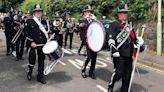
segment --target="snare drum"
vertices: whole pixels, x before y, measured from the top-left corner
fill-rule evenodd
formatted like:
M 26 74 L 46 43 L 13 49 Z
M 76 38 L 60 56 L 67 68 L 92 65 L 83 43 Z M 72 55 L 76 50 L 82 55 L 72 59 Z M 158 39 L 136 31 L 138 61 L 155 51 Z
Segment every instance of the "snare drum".
M 48 42 L 47 42 L 43 48 L 43 53 L 48 55 L 51 59 L 52 61 L 56 60 L 54 61 L 61 59 L 63 57 L 64 53 L 62 49 L 58 44 L 56 41 L 50 41 Z
M 101 22 L 97 21 L 93 21 L 89 26 L 87 30 L 87 35 L 86 33 L 87 39 L 87 44 L 89 48 L 90 49 L 94 52 L 98 52 L 99 51 L 103 48 L 105 41 L 106 37 L 104 36 L 106 36 L 106 32 L 104 27 L 103 26 Z

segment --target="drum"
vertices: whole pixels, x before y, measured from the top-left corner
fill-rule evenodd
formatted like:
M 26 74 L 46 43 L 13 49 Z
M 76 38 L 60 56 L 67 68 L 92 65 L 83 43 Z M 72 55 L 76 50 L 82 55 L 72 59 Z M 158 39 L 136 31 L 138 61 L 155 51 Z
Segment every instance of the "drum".
M 103 48 L 105 41 L 106 37 L 105 39 L 106 32 L 105 29 L 102 24 L 101 22 L 97 21 L 93 21 L 89 26 L 87 30 L 87 35 L 86 33 L 87 40 L 87 44 L 89 48 L 90 49 L 94 52 L 98 52 L 99 51 Z
M 47 42 L 43 48 L 43 53 L 48 55 L 50 57 L 52 61 L 56 61 L 63 57 L 64 53 L 62 49 L 58 44 L 56 41 L 50 41 L 48 42 Z

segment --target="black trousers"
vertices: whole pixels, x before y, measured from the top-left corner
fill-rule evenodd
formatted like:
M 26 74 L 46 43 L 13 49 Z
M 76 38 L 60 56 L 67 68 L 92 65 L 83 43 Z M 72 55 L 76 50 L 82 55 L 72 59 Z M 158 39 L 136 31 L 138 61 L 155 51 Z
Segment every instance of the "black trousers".
M 84 45 L 85 47 L 86 44 L 86 40 L 81 40 L 79 51 L 80 52 Z
M 90 65 L 89 75 L 92 75 L 94 72 L 96 63 L 97 53 L 98 52 L 95 52 L 91 51 L 87 46 L 87 56 L 85 61 L 84 66 L 82 70 L 82 71 L 86 71 L 86 68 L 89 62 L 91 61 L 91 67 Z
M 11 47 L 12 51 L 15 51 L 15 45 L 11 43 L 12 38 L 13 40 L 14 34 L 15 33 L 10 33 L 9 31 L 5 32 L 6 40 L 7 53 L 9 54 L 10 50 Z M 6 30 L 5 29 L 5 31 L 6 31 Z
M 16 44 L 16 57 L 19 59 L 21 59 L 23 55 L 24 50 L 25 38 L 22 34 L 17 41 Z
M 44 65 L 45 55 L 42 50 L 42 48 L 34 48 L 36 49 L 32 48 L 31 49 L 29 52 L 29 66 L 30 64 L 29 70 L 31 71 L 33 68 L 36 62 L 36 57 L 39 57 L 37 58 L 38 62 L 38 74 L 37 78 L 39 79 L 43 79 L 44 74 L 43 73 L 44 69 Z
M 57 41 L 60 47 L 61 46 L 62 48 L 63 44 L 63 34 L 55 34 L 54 39 L 57 40 Z
M 72 49 L 72 43 L 73 37 L 73 33 L 70 33 L 66 32 L 65 37 L 65 45 L 64 45 L 66 49 L 68 36 L 70 37 L 70 44 L 69 48 Z
M 114 68 L 114 72 L 111 79 L 110 85 L 114 87 L 115 82 L 122 78 L 122 84 L 121 91 L 119 92 L 128 92 L 129 84 L 131 76 L 132 68 L 132 64 L 133 60 L 132 57 L 120 57 L 118 58 L 113 58 Z

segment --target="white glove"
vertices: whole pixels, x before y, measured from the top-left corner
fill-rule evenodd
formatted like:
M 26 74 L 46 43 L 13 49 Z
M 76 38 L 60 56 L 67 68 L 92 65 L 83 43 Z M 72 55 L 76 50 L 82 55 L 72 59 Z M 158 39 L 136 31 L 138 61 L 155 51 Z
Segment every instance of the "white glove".
M 120 56 L 119 52 L 116 52 L 111 55 L 114 57 L 120 57 Z
M 144 40 L 140 37 L 137 37 L 137 41 L 138 45 L 142 46 L 144 44 Z
M 111 44 L 115 45 L 115 40 L 111 39 L 108 40 L 108 44 L 110 47 Z

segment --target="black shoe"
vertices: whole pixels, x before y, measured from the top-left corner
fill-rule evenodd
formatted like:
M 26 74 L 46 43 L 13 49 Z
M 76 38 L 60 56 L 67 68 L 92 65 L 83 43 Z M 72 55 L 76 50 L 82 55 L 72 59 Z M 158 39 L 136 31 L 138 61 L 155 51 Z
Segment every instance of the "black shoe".
M 15 61 L 19 61 L 19 59 L 17 58 L 15 58 Z
M 17 58 L 20 60 L 24 60 L 24 58 L 22 57 Z
M 43 79 L 37 79 L 37 81 L 43 84 L 44 84 L 48 83 Z
M 87 77 L 86 73 L 83 69 L 81 74 L 83 78 L 87 78 Z
M 28 80 L 32 80 L 32 72 L 30 70 L 27 74 L 27 78 Z
M 110 85 L 108 87 L 108 92 L 113 92 L 113 87 L 114 86 Z
M 72 50 L 72 47 L 68 48 L 71 50 Z
M 89 77 L 93 79 L 96 79 L 96 76 L 93 74 L 89 74 Z

